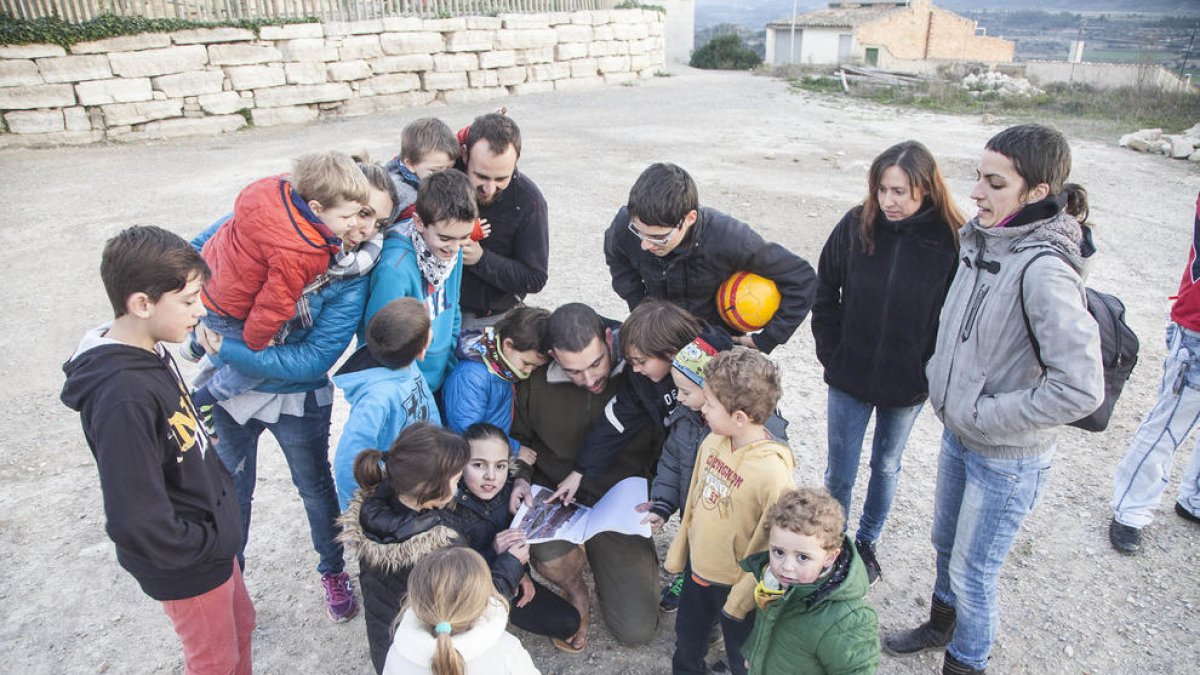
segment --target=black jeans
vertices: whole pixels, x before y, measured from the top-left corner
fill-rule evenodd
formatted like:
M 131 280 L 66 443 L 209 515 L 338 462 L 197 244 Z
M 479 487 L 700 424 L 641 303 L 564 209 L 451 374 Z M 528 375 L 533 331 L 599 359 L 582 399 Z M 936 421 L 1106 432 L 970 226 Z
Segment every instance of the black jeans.
M 515 599 L 511 599 L 510 621 L 514 626 L 531 633 L 565 640 L 574 635 L 580 628 L 580 616 L 577 610 L 566 600 L 547 587 L 534 580 L 535 593 L 533 599 L 523 607 L 518 607 Z
M 708 650 L 709 633 L 719 619 L 725 643 L 725 649 L 729 666 L 733 675 L 745 675 L 747 671 L 741 649 L 753 627 L 754 613 L 749 614 L 742 622 L 726 616 L 721 610 L 730 592 L 730 587 L 714 584 L 704 587 L 694 581 L 690 569 L 684 571 L 684 580 L 676 616 L 676 648 L 672 660 L 672 672 L 676 675 L 704 675 L 707 671 L 705 660 Z

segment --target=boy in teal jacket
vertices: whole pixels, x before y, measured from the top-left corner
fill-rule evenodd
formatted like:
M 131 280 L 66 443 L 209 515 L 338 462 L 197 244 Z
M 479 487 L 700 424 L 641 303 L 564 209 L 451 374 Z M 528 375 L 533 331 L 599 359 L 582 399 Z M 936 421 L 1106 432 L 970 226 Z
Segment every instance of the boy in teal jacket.
M 759 579 L 755 589 L 756 610 L 754 627 L 742 650 L 751 675 L 773 673 L 838 674 L 873 674 L 878 666 L 880 649 L 875 611 L 864 599 L 869 586 L 865 567 L 844 531 L 844 515 L 840 504 L 824 488 L 802 488 L 783 494 L 765 516 L 770 529 L 768 550 L 741 561 L 741 567 Z

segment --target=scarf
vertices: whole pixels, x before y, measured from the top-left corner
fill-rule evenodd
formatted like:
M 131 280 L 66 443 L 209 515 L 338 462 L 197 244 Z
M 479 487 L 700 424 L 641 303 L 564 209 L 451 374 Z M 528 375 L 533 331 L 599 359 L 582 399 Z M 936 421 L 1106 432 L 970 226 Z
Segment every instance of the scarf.
M 489 372 L 510 383 L 515 383 L 529 378 L 531 373 L 517 369 L 506 357 L 501 347 L 502 341 L 492 325 L 484 328 L 482 333 L 471 341 L 467 348 L 469 355 L 480 359 L 487 367 Z
M 425 280 L 429 283 L 434 292 L 441 289 L 453 271 L 458 259 L 458 255 L 450 261 L 445 261 L 436 256 L 426 243 L 423 237 L 410 219 L 402 231 L 407 234 L 414 248 L 417 266 Z
M 283 325 L 273 338 L 272 344 L 282 344 L 290 334 L 297 330 L 310 328 L 315 324 L 309 299 L 336 280 L 349 280 L 369 274 L 381 257 L 384 234 L 379 232 L 353 250 L 341 250 L 333 256 L 333 260 L 327 271 L 319 275 L 304 288 L 297 302 L 294 316 Z
M 1001 223 L 996 227 L 1017 227 L 1052 218 L 1065 208 L 1067 201 L 1067 192 L 1051 195 L 1040 201 L 1027 204 L 1005 221 Z

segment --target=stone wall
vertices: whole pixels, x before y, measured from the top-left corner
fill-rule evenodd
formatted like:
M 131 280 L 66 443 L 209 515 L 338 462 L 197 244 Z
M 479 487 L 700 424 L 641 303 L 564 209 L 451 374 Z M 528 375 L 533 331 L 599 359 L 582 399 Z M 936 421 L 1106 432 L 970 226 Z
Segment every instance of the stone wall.
M 117 37 L 63 48 L 56 45 L 0 45 L 0 111 L 4 123 L 0 144 L 78 143 L 222 133 L 248 126 L 275 126 L 417 106 L 437 101 L 462 103 L 530 93 L 571 90 L 623 83 L 653 76 L 664 64 L 663 16 L 658 12 L 635 9 L 432 19 L 402 17 L 349 23 L 321 23 L 263 27 L 259 36 L 240 28 L 217 28 Z
M 1031 61 L 1026 64 L 1026 75 L 1042 84 L 1061 83 L 1081 83 L 1100 89 L 1127 87 L 1159 89 L 1166 91 L 1181 92 L 1196 91 L 1192 83 L 1158 64 L 1121 64 L 1084 62 L 1074 63 L 1058 61 Z

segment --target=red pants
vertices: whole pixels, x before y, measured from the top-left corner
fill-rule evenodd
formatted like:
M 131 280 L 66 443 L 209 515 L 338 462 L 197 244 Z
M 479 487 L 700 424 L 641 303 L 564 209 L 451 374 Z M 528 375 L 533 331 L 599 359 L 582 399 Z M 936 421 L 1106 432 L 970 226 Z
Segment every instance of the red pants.
M 214 589 L 195 597 L 163 602 L 163 607 L 182 643 L 185 662 L 185 675 L 248 675 L 252 674 L 251 653 L 251 641 L 255 623 L 255 610 L 248 594 L 240 567 L 235 558 L 231 578 Z

